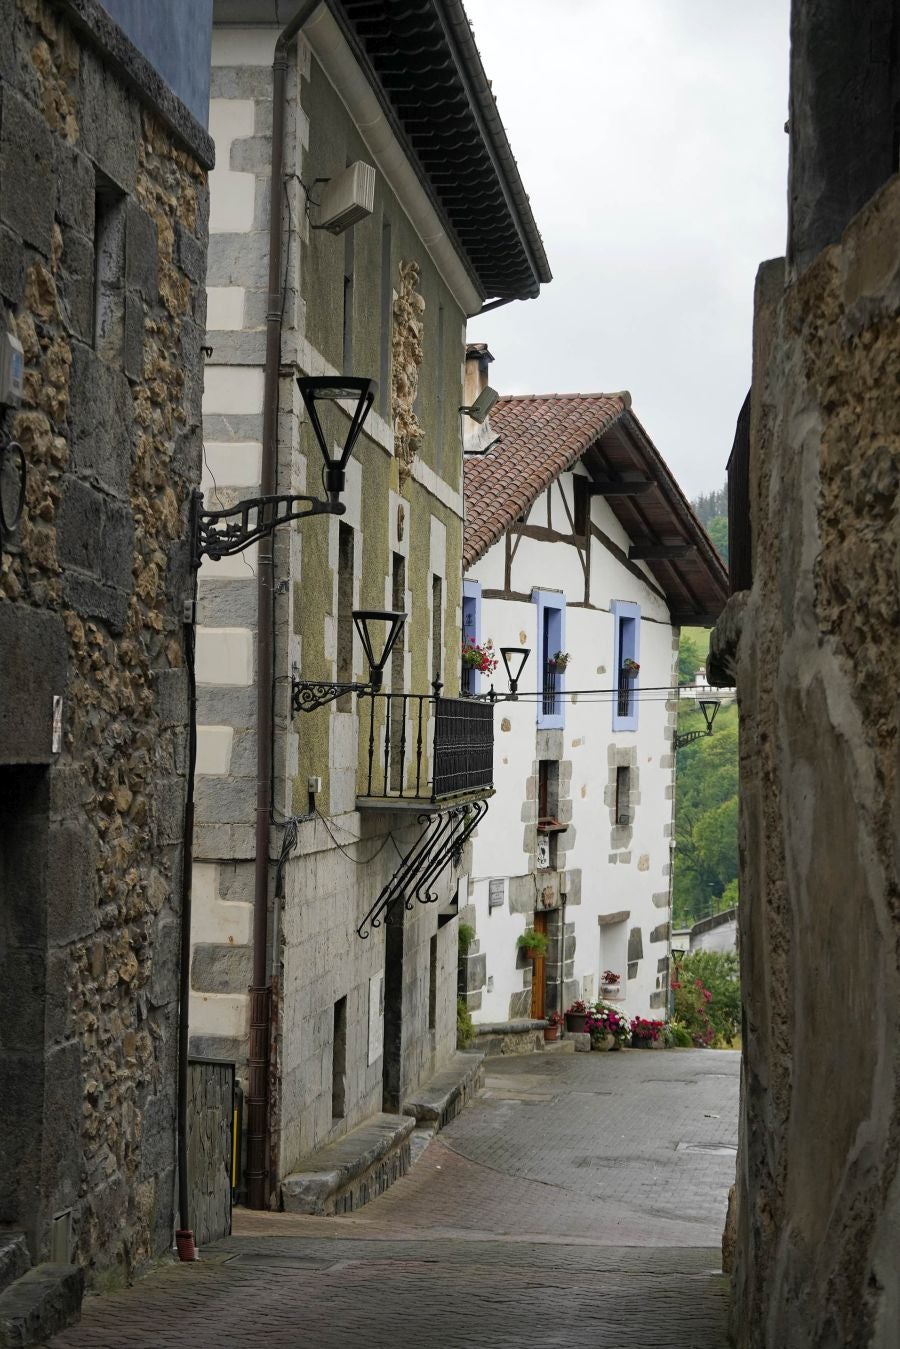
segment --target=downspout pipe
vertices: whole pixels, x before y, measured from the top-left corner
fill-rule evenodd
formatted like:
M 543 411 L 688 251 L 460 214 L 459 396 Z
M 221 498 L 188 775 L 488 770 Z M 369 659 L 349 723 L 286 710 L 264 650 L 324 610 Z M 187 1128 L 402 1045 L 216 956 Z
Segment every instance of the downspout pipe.
M 250 991 L 249 1089 L 247 1100 L 247 1152 L 246 1169 L 247 1205 L 253 1209 L 264 1209 L 268 1202 L 269 1099 L 268 1086 L 269 1044 L 271 1032 L 271 993 L 268 945 L 269 855 L 273 765 L 274 629 L 274 541 L 271 534 L 259 542 L 257 574 L 257 783 L 253 928 L 253 980 Z M 305 0 L 276 40 L 273 62 L 273 113 L 271 157 L 269 254 L 260 493 L 273 496 L 277 489 L 279 382 L 282 328 L 283 246 L 282 216 L 286 111 L 285 104 L 289 45 L 323 0 Z

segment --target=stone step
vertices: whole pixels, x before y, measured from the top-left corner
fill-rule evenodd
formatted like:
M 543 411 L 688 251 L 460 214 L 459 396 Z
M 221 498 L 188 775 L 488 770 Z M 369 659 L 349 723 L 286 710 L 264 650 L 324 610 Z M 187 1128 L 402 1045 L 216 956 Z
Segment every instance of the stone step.
M 0 1348 L 5 1349 L 22 1349 L 42 1342 L 79 1320 L 84 1286 L 84 1275 L 81 1269 L 72 1265 L 45 1263 L 30 1269 L 0 1294 Z
M 433 1133 L 439 1131 L 461 1112 L 484 1082 L 483 1054 L 478 1052 L 455 1052 L 443 1069 L 409 1095 L 403 1102 L 402 1110 L 405 1115 L 412 1115 L 419 1125 L 431 1125 Z
M 574 1053 L 576 1046 L 572 1041 L 567 1039 L 558 1039 L 557 1041 L 545 1042 L 544 1047 L 545 1052 L 561 1054 Z
M 539 1019 L 523 1018 L 504 1022 L 475 1024 L 477 1040 L 476 1047 L 486 1057 L 513 1054 L 525 1054 L 543 1051 L 545 1044 L 542 1031 L 548 1022 Z
M 32 1265 L 24 1233 L 17 1231 L 0 1232 L 0 1292 L 24 1274 Z
M 409 1170 L 411 1150 L 410 1137 L 417 1123 L 412 1116 L 381 1113 L 336 1141 L 310 1155 L 281 1183 L 282 1204 L 285 1211 L 320 1216 L 352 1212 L 379 1195 Z

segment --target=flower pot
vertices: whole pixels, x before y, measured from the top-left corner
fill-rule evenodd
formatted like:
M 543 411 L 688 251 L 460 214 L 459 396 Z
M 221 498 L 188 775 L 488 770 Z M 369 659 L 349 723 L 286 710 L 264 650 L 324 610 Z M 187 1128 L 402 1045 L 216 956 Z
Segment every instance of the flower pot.
M 560 1028 L 558 1024 L 552 1024 L 544 1027 L 543 1033 L 545 1042 L 554 1042 L 558 1040 Z
M 524 947 L 524 953 L 526 958 L 533 961 L 541 957 L 545 953 L 541 950 L 533 947 Z
M 192 1229 L 177 1229 L 175 1236 L 177 1253 L 181 1261 L 195 1261 L 199 1259 L 195 1245 Z
M 631 1047 L 635 1049 L 651 1049 L 653 1042 L 651 1037 L 645 1037 L 632 1034 L 631 1041 Z
M 587 1013 L 579 1013 L 565 1012 L 565 1019 L 566 1029 L 568 1033 L 584 1033 L 586 1029 Z
M 621 994 L 621 983 L 614 984 L 601 984 L 601 996 L 608 998 L 619 998 Z
M 591 1047 L 592 1051 L 602 1051 L 609 1052 L 617 1047 L 617 1043 L 614 1036 L 610 1035 L 593 1035 L 591 1038 Z

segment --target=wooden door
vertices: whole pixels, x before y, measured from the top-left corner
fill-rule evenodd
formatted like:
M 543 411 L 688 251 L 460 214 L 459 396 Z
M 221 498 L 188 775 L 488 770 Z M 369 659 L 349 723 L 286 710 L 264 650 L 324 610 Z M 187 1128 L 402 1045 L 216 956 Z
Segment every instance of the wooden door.
M 531 1018 L 540 1019 L 545 1018 L 546 987 L 545 956 L 541 955 L 534 959 L 533 966 L 531 1009 Z M 547 936 L 548 916 L 545 912 L 535 913 L 533 925 L 535 932 Z

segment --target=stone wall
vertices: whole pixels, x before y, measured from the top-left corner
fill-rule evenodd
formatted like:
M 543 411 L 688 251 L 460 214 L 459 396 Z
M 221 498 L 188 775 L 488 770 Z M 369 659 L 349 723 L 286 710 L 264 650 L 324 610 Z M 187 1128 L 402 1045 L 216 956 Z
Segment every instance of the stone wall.
M 897 394 L 900 377 L 900 181 L 895 175 L 786 290 L 783 262 L 765 263 L 758 277 L 751 414 L 751 500 L 754 552 L 753 589 L 732 598 L 714 635 L 714 653 L 726 670 L 736 670 L 741 710 L 741 903 L 739 911 L 745 1027 L 744 1082 L 738 1176 L 734 1325 L 737 1344 L 755 1349 L 894 1345 L 900 1320 L 900 970 L 898 966 L 900 794 L 897 753 L 900 730 L 900 602 L 898 598 L 900 453 Z
M 0 560 L 0 676 L 3 705 L 0 739 L 2 934 L 2 1137 L 15 1139 L 23 1170 L 7 1174 L 0 1195 L 0 1222 L 26 1226 L 34 1258 L 47 1257 L 49 1218 L 71 1209 L 75 1259 L 93 1271 L 113 1266 L 124 1276 L 170 1244 L 172 1234 L 179 908 L 187 708 L 183 670 L 182 611 L 189 575 L 186 530 L 188 497 L 199 476 L 200 357 L 210 141 L 94 1 L 0 0 L 0 324 L 12 323 L 25 351 L 25 392 L 21 408 L 0 408 L 0 443 L 18 439 L 28 462 L 26 505 L 18 534 Z M 61 743 L 52 742 L 53 697 L 62 698 Z

